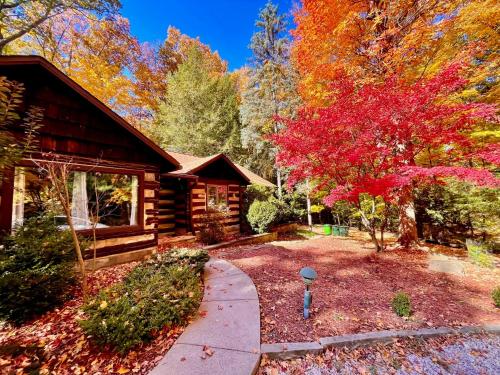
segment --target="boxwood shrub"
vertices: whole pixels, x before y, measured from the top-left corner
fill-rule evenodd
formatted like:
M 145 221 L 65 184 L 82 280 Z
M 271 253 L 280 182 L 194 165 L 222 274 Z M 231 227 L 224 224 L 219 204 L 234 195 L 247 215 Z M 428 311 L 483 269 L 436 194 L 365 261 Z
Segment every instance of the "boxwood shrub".
M 33 218 L 26 221 L 23 226 L 18 227 L 15 234 L 5 239 L 0 247 L 0 318 L 16 324 L 20 324 L 61 304 L 71 296 L 76 279 L 74 266 L 75 256 L 71 234 L 67 231 L 60 231 L 51 216 Z
M 249 210 L 247 215 L 247 219 L 253 230 L 259 233 L 263 233 L 269 230 L 272 224 L 276 222 L 279 214 L 279 210 L 277 204 L 271 201 L 262 201 L 256 200 L 250 205 Z
M 121 283 L 102 291 L 83 307 L 88 318 L 79 322 L 86 333 L 92 337 L 95 342 L 102 346 L 108 345 L 122 353 L 140 343 L 149 341 L 154 338 L 155 334 L 166 326 L 179 325 L 185 324 L 189 316 L 197 310 L 202 296 L 202 288 L 199 272 L 208 258 L 207 252 L 185 249 L 180 249 L 171 253 L 161 254 L 135 268 Z

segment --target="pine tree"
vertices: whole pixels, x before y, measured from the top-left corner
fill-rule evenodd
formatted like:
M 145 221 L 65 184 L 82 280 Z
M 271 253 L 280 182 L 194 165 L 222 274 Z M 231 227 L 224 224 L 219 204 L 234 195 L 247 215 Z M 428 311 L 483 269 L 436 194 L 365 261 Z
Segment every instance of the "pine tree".
M 196 48 L 191 48 L 186 59 L 170 77 L 165 100 L 161 102 L 156 117 L 155 137 L 164 148 L 172 151 L 183 152 L 200 156 L 206 156 L 221 152 L 226 153 L 230 158 L 238 159 L 240 148 L 240 126 L 236 83 L 229 75 L 212 72 L 204 59 L 201 51 Z
M 276 151 L 273 145 L 266 139 L 266 135 L 276 134 L 282 126 L 276 117 L 291 117 L 298 104 L 298 97 L 295 86 L 296 76 L 289 62 L 289 41 L 286 35 L 286 23 L 285 16 L 278 13 L 278 7 L 269 1 L 262 10 L 256 23 L 258 30 L 252 37 L 250 47 L 253 53 L 253 65 L 249 73 L 250 78 L 242 97 L 241 114 L 243 127 L 242 134 L 243 145 L 247 152 L 245 163 L 265 177 L 270 179 L 276 171 L 278 194 L 281 194 L 282 173 L 275 163 Z

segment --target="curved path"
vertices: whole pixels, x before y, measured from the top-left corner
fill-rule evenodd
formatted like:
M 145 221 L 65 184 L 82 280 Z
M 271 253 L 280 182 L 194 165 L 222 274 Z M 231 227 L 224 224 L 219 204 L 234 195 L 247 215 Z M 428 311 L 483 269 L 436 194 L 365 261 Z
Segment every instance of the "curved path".
M 204 279 L 205 288 L 204 297 L 199 310 L 201 315 L 190 324 L 161 361 L 149 374 L 156 375 L 195 375 L 200 374 L 223 375 L 250 375 L 255 373 L 259 365 L 260 353 L 260 314 L 258 297 L 256 289 L 251 279 L 237 267 L 226 261 L 212 258 L 205 266 Z

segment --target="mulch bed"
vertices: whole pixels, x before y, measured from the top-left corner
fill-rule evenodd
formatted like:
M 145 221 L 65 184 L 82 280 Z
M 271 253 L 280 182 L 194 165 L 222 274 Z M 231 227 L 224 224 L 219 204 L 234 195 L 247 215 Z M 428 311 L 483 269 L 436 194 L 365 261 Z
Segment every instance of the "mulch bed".
M 52 311 L 33 321 L 18 327 L 0 323 L 0 373 L 5 374 L 35 373 L 46 374 L 52 373 L 60 375 L 65 374 L 146 374 L 159 362 L 183 331 L 183 327 L 172 327 L 163 331 L 151 342 L 138 347 L 123 356 L 110 350 L 103 350 L 95 346 L 86 336 L 76 321 L 84 316 L 80 308 L 83 302 L 81 294 L 77 291 L 75 297 L 56 310 Z M 89 274 L 89 280 L 90 294 L 95 294 L 101 289 L 109 286 L 122 280 L 138 263 L 135 262 L 99 270 Z
M 308 374 L 312 375 L 327 374 L 400 374 L 498 374 L 500 370 L 500 364 L 497 359 L 500 354 L 500 337 L 490 335 L 450 335 L 431 339 L 412 338 L 395 340 L 390 343 L 382 343 L 356 348 L 332 348 L 319 355 L 309 355 L 304 358 L 285 361 L 281 360 L 269 360 L 266 356 L 262 359 L 258 375 L 297 375 Z
M 499 310 L 494 306 L 491 296 L 492 289 L 500 282 L 500 270 L 483 269 L 467 263 L 465 277 L 428 271 L 428 253 L 420 250 L 393 250 L 376 254 L 370 242 L 345 238 L 321 237 L 295 240 L 292 236 L 292 240 L 278 241 L 268 244 L 212 250 L 211 255 L 231 261 L 243 270 L 253 279 L 258 291 L 261 308 L 261 340 L 265 343 L 313 341 L 322 337 L 389 329 L 412 329 L 425 327 L 444 326 L 454 327 L 499 321 Z M 305 266 L 313 267 L 318 273 L 318 278 L 312 286 L 313 297 L 311 318 L 305 321 L 302 316 L 304 287 L 298 272 Z M 414 312 L 409 319 L 400 318 L 393 313 L 390 302 L 397 291 L 404 291 L 410 295 Z

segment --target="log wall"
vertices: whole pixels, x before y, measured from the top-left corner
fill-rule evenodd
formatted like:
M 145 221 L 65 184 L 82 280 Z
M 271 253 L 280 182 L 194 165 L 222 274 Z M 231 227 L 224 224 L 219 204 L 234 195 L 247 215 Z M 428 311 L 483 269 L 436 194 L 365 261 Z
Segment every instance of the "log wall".
M 200 223 L 199 222 L 207 207 L 207 185 L 223 185 L 227 187 L 227 196 L 229 212 L 228 216 L 224 221 L 224 225 L 227 233 L 234 233 L 240 231 L 240 208 L 241 204 L 240 199 L 241 195 L 241 191 L 239 183 L 231 181 L 212 180 L 204 178 L 199 180 L 191 189 L 191 201 L 192 223 L 195 234 L 199 232 Z
M 172 179 L 163 179 L 162 177 L 160 185 L 159 197 L 158 206 L 159 206 L 158 227 L 159 234 L 171 235 L 175 235 L 175 215 L 176 211 L 175 200 L 177 190 L 176 181 Z

